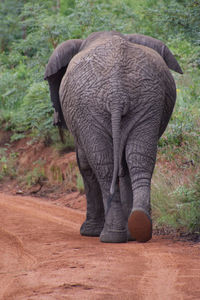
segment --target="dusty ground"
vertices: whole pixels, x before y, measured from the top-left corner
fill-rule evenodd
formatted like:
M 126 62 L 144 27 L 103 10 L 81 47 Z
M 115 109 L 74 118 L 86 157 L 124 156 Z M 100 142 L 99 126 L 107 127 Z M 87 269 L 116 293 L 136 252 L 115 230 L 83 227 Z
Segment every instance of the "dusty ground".
M 167 238 L 155 237 L 149 242 L 145 244 L 131 242 L 124 244 L 106 244 L 100 243 L 98 238 L 80 237 L 79 228 L 84 218 L 84 213 L 77 209 L 68 208 L 63 206 L 67 198 L 52 202 L 26 196 L 17 196 L 0 193 L 0 299 L 4 300 L 61 299 L 145 299 L 151 300 L 160 299 L 165 300 L 174 299 L 200 299 L 200 244 L 173 241 Z M 74 202 L 82 201 L 76 193 L 71 195 Z

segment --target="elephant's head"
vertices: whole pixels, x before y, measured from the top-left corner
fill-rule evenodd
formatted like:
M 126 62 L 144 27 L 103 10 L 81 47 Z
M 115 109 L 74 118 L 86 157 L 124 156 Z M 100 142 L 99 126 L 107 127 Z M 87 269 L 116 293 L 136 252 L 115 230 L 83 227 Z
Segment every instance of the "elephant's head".
M 171 52 L 165 44 L 159 40 L 154 38 L 142 35 L 135 34 L 131 34 L 123 35 L 120 33 L 113 31 L 109 32 L 100 32 L 92 33 L 88 38 L 84 40 L 78 39 L 74 39 L 66 41 L 62 43 L 55 49 L 50 58 L 45 71 L 44 79 L 48 81 L 50 89 L 51 99 L 55 110 L 54 119 L 54 125 L 66 128 L 66 126 L 62 112 L 59 99 L 59 89 L 61 81 L 72 58 L 79 52 L 86 48 L 97 39 L 101 36 L 101 38 L 116 35 L 118 35 L 126 39 L 130 42 L 137 44 L 143 45 L 147 47 L 151 48 L 159 53 L 162 57 L 169 68 L 181 74 L 183 73 L 177 61 Z

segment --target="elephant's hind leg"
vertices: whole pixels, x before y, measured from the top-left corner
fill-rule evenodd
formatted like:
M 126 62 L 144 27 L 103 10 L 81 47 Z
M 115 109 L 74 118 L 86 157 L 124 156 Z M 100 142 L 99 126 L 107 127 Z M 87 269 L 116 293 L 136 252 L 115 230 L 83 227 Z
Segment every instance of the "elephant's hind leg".
M 120 198 L 119 185 L 116 185 L 115 190 L 115 192 L 111 201 L 110 208 L 108 207 L 105 218 L 105 222 L 104 227 L 102 233 L 101 231 L 100 240 L 101 242 L 114 243 L 122 243 L 127 242 L 127 224 L 125 215 L 123 211 L 121 202 Z M 103 186 L 104 188 L 104 197 L 105 201 L 108 201 L 109 197 L 109 190 L 111 182 L 112 181 L 108 182 L 104 182 Z
M 100 239 L 101 242 L 114 243 L 120 243 L 127 242 L 127 219 L 123 210 L 121 201 L 120 197 L 119 184 L 117 181 L 115 188 L 115 192 L 111 199 L 110 196 L 110 188 L 112 179 L 113 169 L 113 159 L 112 148 L 106 148 L 103 155 L 105 159 L 104 160 L 105 165 L 99 163 L 97 170 L 98 181 L 99 181 L 101 187 L 103 198 L 106 215 L 105 216 L 105 221 L 103 231 L 101 232 Z M 109 204 L 110 201 L 110 206 Z
M 103 229 L 100 236 L 100 241 L 110 243 L 119 243 L 127 241 L 127 231 L 125 218 L 122 207 L 119 190 L 119 183 L 116 184 L 114 196 L 113 197 L 109 206 L 110 188 L 112 180 L 113 170 L 113 152 L 112 145 L 107 137 L 101 134 L 96 133 L 95 138 L 95 142 L 88 144 L 88 153 L 90 153 L 89 160 L 90 158 L 90 164 L 95 172 L 95 174 L 100 186 L 103 199 L 105 214 L 105 221 Z M 98 149 L 93 147 L 98 144 Z
M 128 222 L 128 227 L 131 234 L 138 242 L 145 242 L 151 239 L 152 235 L 152 223 L 150 215 L 151 214 L 150 197 L 150 190 L 152 174 L 153 173 L 156 157 L 157 150 L 158 132 L 159 127 L 156 128 L 152 126 L 148 122 L 144 123 L 136 129 L 133 130 L 128 139 L 126 147 L 126 159 L 129 170 L 130 175 L 133 194 L 133 203 L 132 210 L 129 217 Z
M 78 151 L 79 161 L 84 180 L 86 191 L 88 207 L 86 224 L 90 224 L 90 220 L 94 221 L 94 215 L 100 215 L 95 213 L 97 209 L 97 212 L 104 209 L 102 207 L 104 204 L 105 216 L 105 222 L 100 237 L 100 241 L 111 243 L 127 242 L 127 231 L 125 218 L 121 203 L 119 190 L 119 186 L 117 183 L 115 191 L 110 207 L 108 205 L 110 193 L 110 189 L 113 173 L 113 151 L 111 138 L 104 132 L 99 132 L 94 126 L 90 128 L 90 133 L 85 130 L 84 134 L 85 142 L 83 143 L 85 147 L 88 161 L 82 152 Z M 99 203 L 101 203 L 101 208 L 100 210 Z M 95 221 L 96 223 L 97 218 L 96 216 Z M 102 203 L 102 197 L 103 198 L 103 205 Z M 95 200 L 93 195 L 95 195 Z
M 77 148 L 77 160 L 81 174 L 83 178 L 85 190 L 87 201 L 87 211 L 86 218 L 85 222 L 81 225 L 80 231 L 81 235 L 86 236 L 100 236 L 100 234 L 103 228 L 104 224 L 104 209 L 102 196 L 99 184 L 94 173 L 93 172 L 88 162 L 84 152 L 79 148 L 78 150 Z

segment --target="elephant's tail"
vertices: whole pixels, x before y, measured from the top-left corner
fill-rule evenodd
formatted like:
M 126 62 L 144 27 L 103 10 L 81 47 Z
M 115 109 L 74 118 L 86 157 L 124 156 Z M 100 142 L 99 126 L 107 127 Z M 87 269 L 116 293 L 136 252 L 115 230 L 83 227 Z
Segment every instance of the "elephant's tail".
M 110 196 L 112 197 L 114 195 L 115 189 L 116 184 L 119 171 L 119 158 L 120 148 L 121 130 L 121 119 L 122 113 L 121 109 L 118 108 L 112 112 L 111 113 L 112 135 L 113 139 L 113 151 L 114 163 L 114 167 L 112 181 L 110 189 Z

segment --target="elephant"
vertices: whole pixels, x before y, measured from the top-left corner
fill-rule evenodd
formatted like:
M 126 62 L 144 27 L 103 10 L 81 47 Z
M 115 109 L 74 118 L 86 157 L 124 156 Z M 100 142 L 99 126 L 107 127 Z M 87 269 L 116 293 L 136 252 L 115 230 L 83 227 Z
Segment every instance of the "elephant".
M 115 31 L 91 33 L 85 40 L 77 39 L 68 40 L 58 45 L 53 52 L 46 67 L 44 79 L 48 80 L 51 98 L 55 110 L 54 123 L 61 127 L 67 127 L 74 137 L 77 161 L 84 184 L 87 202 L 86 218 L 80 229 L 80 235 L 99 237 L 101 242 L 112 243 L 122 243 L 132 240 L 139 242 L 148 242 L 152 237 L 151 203 L 150 199 L 151 181 L 156 159 L 158 141 L 165 130 L 170 119 L 176 101 L 176 85 L 170 70 L 183 74 L 182 70 L 174 56 L 165 44 L 159 40 L 148 36 L 137 34 L 123 34 Z

